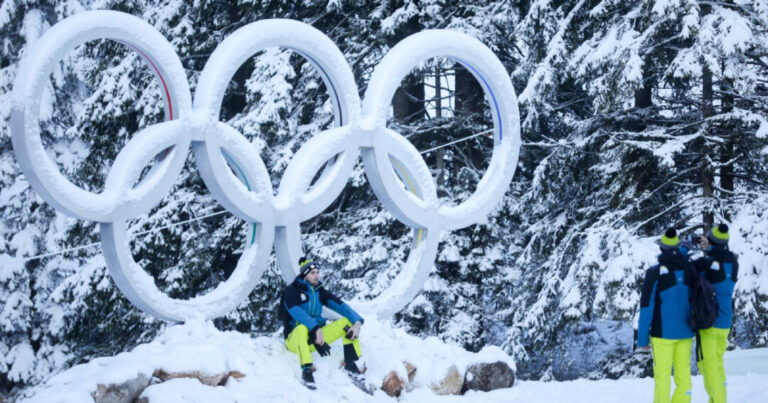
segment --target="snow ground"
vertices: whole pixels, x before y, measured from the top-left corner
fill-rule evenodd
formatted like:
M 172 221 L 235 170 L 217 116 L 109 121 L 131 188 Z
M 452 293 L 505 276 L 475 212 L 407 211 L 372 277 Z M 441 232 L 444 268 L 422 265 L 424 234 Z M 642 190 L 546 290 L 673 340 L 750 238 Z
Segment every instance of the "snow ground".
M 205 386 L 194 379 L 176 379 L 149 386 L 142 394 L 152 402 L 330 402 L 393 401 L 384 392 L 377 390 L 373 396 L 367 395 L 355 387 L 339 367 L 342 357 L 341 342 L 333 343 L 331 357 L 315 356 L 317 391 L 309 391 L 298 382 L 300 372 L 296 356 L 286 350 L 280 335 L 253 338 L 246 334 L 217 331 L 210 322 L 200 321 L 169 327 L 153 341 L 112 357 L 102 357 L 72 368 L 51 378 L 48 382 L 26 392 L 26 402 L 93 402 L 91 395 L 97 384 L 121 383 L 142 373 L 149 376 L 159 367 L 167 371 L 199 371 L 213 374 L 236 370 L 246 375 L 242 378 L 229 380 L 225 386 L 211 387 Z M 402 362 L 406 358 L 417 367 L 413 390 L 404 394 L 399 400 L 407 402 L 510 402 L 649 402 L 652 395 L 653 383 L 651 378 L 600 381 L 578 380 L 566 382 L 517 381 L 512 388 L 487 392 L 470 392 L 463 396 L 436 396 L 428 386 L 442 378 L 447 368 L 455 364 L 461 373 L 471 363 L 504 361 L 514 367 L 511 358 L 496 347 L 489 347 L 478 353 L 470 353 L 457 346 L 444 343 L 436 338 L 421 339 L 394 328 L 388 323 L 368 320 L 361 333 L 369 383 L 380 385 L 385 374 L 394 369 L 406 378 Z M 768 401 L 768 374 L 750 374 L 729 377 L 729 402 Z M 701 377 L 696 375 L 693 379 L 693 402 L 707 401 Z
M 653 380 L 649 378 L 635 379 L 607 380 L 594 381 L 581 379 L 572 381 L 558 382 L 518 381 L 512 388 L 484 393 L 469 393 L 465 395 L 439 399 L 440 402 L 465 401 L 481 401 L 485 403 L 506 402 L 531 402 L 606 403 L 647 403 L 653 401 Z M 741 375 L 728 377 L 729 390 L 728 403 L 768 402 L 768 375 L 762 374 Z M 704 388 L 701 376 L 693 376 L 692 403 L 708 402 L 708 398 Z M 416 393 L 411 393 L 405 401 L 416 401 L 421 390 Z M 422 393 L 423 400 L 428 400 Z

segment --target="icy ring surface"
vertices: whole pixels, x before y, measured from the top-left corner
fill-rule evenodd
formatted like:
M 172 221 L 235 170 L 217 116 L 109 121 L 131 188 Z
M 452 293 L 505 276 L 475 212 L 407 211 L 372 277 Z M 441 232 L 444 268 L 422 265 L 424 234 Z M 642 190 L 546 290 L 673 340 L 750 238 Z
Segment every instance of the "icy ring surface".
M 166 39 L 150 25 L 128 14 L 110 11 L 90 11 L 65 19 L 45 33 L 22 62 L 15 84 L 11 116 L 12 142 L 21 167 L 33 188 L 47 201 L 67 214 L 100 222 L 102 245 L 111 276 L 128 299 L 142 310 L 162 319 L 182 321 L 191 317 L 212 318 L 226 314 L 246 298 L 261 277 L 273 243 L 284 280 L 291 281 L 298 271 L 297 260 L 301 254 L 300 223 L 320 214 L 340 195 L 360 154 L 367 174 L 377 197 L 396 218 L 413 228 L 413 246 L 404 267 L 386 291 L 372 300 L 354 302 L 361 311 L 388 317 L 411 301 L 427 279 L 433 265 L 441 232 L 464 227 L 482 220 L 501 199 L 514 174 L 520 145 L 517 100 L 506 70 L 495 55 L 479 41 L 464 34 L 443 30 L 425 31 L 405 39 L 386 55 L 374 72 L 361 105 L 352 71 L 334 42 L 310 25 L 290 20 L 263 20 L 239 28 L 218 46 L 204 68 L 192 103 L 186 76 L 179 59 Z M 154 71 L 164 95 L 166 121 L 137 132 L 118 155 L 109 172 L 103 193 L 94 194 L 72 184 L 48 157 L 41 142 L 38 116 L 40 96 L 56 63 L 79 43 L 102 38 L 115 40 L 135 49 Z M 402 78 L 420 61 L 444 55 L 465 66 L 480 82 L 493 111 L 494 145 L 491 163 L 472 196 L 456 207 L 440 207 L 431 173 L 415 147 L 399 134 L 385 127 L 392 97 Z M 209 293 L 186 300 L 172 299 L 157 289 L 153 278 L 135 262 L 130 252 L 126 220 L 149 211 L 161 201 L 181 171 L 191 144 L 200 174 L 215 199 L 231 213 L 250 223 L 245 249 L 232 275 Z M 255 147 L 238 131 L 217 119 L 226 87 L 239 66 L 263 49 L 275 45 L 299 52 L 316 68 L 329 91 L 337 127 L 318 133 L 304 144 L 288 164 L 275 196 L 268 172 Z M 153 168 L 137 185 L 143 165 L 155 158 Z M 311 181 L 322 170 L 319 179 Z

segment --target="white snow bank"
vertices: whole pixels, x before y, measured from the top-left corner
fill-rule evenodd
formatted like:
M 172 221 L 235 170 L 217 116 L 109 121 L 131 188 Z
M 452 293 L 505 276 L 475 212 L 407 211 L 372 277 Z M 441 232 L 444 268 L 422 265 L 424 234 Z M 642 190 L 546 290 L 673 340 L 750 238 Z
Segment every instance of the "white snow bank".
M 52 378 L 44 384 L 27 392 L 28 402 L 92 402 L 91 393 L 96 390 L 98 384 L 119 384 L 143 374 L 149 378 L 157 368 L 172 372 L 196 371 L 213 375 L 230 371 L 238 371 L 246 375 L 239 379 L 230 378 L 225 386 L 214 387 L 204 386 L 196 380 L 178 379 L 152 385 L 145 390 L 143 395 L 152 401 L 173 402 L 179 401 L 194 402 L 318 401 L 350 401 L 387 400 L 392 399 L 378 389 L 373 397 L 365 394 L 354 386 L 340 367 L 343 357 L 341 340 L 333 343 L 331 357 L 323 357 L 313 354 L 317 371 L 315 375 L 319 390 L 311 391 L 299 384 L 300 370 L 297 355 L 286 350 L 281 335 L 253 338 L 243 333 L 218 331 L 210 322 L 194 321 L 167 328 L 153 341 L 112 357 L 97 358 L 88 363 L 76 366 Z M 488 347 L 477 353 L 468 352 L 458 346 L 445 343 L 434 337 L 423 339 L 407 334 L 403 329 L 395 329 L 387 322 L 379 322 L 372 318 L 363 325 L 361 333 L 363 356 L 359 363 L 367 366 L 367 381 L 378 387 L 387 373 L 394 369 L 405 379 L 408 378 L 402 361 L 407 360 L 418 368 L 413 384 L 434 398 L 438 398 L 427 386 L 442 379 L 449 367 L 454 364 L 462 375 L 465 368 L 473 363 L 503 361 L 515 369 L 513 360 L 498 347 Z
M 198 371 L 213 374 L 236 370 L 246 375 L 240 379 L 230 378 L 225 386 L 209 387 L 194 379 L 175 379 L 149 386 L 142 394 L 152 402 L 249 402 L 272 401 L 286 402 L 395 401 L 378 389 L 372 397 L 354 387 L 340 367 L 343 356 L 340 340 L 333 344 L 331 357 L 320 357 L 314 353 L 318 390 L 310 391 L 299 384 L 300 371 L 297 357 L 285 349 L 281 335 L 254 338 L 237 332 L 223 332 L 216 330 L 210 322 L 193 322 L 168 328 L 153 341 L 112 357 L 98 358 L 86 364 L 76 366 L 50 379 L 47 383 L 27 392 L 28 402 L 92 402 L 91 392 L 100 384 L 121 383 L 142 373 L 149 376 L 158 368 L 170 371 Z M 363 354 L 369 383 L 379 386 L 384 375 L 394 369 L 406 378 L 402 362 L 406 359 L 417 367 L 414 390 L 401 396 L 400 401 L 423 402 L 427 401 L 498 402 L 611 402 L 638 403 L 650 401 L 654 392 L 652 378 L 592 381 L 582 380 L 560 382 L 517 381 L 512 388 L 486 392 L 471 391 L 462 396 L 436 396 L 427 385 L 442 377 L 449 366 L 456 365 L 461 373 L 471 363 L 504 361 L 514 367 L 512 360 L 497 347 L 489 347 L 478 353 L 471 353 L 432 337 L 421 339 L 394 328 L 387 322 L 378 322 L 371 319 L 362 327 Z M 768 401 L 767 374 L 736 375 L 731 371 L 735 356 L 750 356 L 764 361 L 768 349 L 727 352 L 729 402 Z M 701 376 L 693 376 L 693 403 L 708 401 Z
M 757 349 L 750 349 L 727 351 L 724 356 L 724 364 L 727 375 L 734 375 L 757 374 L 768 375 L 768 348 L 761 348 Z
M 653 401 L 653 392 L 654 384 L 652 378 L 636 379 L 607 380 L 593 381 L 581 379 L 572 381 L 558 382 L 520 381 L 511 388 L 484 393 L 471 391 L 462 396 L 440 397 L 439 402 L 480 402 L 486 403 L 517 402 L 604 403 L 645 403 Z M 768 389 L 764 386 L 768 380 L 768 375 L 752 375 L 728 377 L 728 403 L 768 402 Z M 692 396 L 691 403 L 706 403 L 708 399 L 701 376 L 693 376 L 692 381 Z M 405 400 L 415 402 L 434 401 L 434 396 L 430 397 L 425 390 L 421 389 L 409 394 Z

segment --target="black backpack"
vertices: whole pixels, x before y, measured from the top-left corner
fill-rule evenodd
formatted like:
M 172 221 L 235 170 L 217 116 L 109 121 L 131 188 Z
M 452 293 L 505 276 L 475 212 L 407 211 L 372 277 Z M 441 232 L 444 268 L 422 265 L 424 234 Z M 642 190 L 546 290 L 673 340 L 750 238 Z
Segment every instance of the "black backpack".
M 278 308 L 278 319 L 282 322 L 286 322 L 290 316 L 285 307 L 285 302 L 284 297 L 285 292 L 284 290 L 281 294 L 280 300 Z
M 293 329 L 296 322 L 286 308 L 285 302 L 286 294 L 290 285 L 282 291 L 278 311 L 278 319 L 282 322 L 284 335 L 284 338 L 288 339 L 287 338 L 290 333 Z
M 692 269 L 692 285 L 689 297 L 690 307 L 691 311 L 688 320 L 690 327 L 695 331 L 697 344 L 697 361 L 701 361 L 703 357 L 701 346 L 700 330 L 709 328 L 713 326 L 718 316 L 719 308 L 716 296 L 716 291 L 710 282 L 706 279 L 704 275 L 700 276 Z

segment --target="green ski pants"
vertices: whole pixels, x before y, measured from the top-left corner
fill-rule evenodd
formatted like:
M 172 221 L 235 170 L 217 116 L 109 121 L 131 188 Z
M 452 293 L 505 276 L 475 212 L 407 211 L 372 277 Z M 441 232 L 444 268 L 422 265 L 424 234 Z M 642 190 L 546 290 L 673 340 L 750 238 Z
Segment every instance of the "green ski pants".
M 309 329 L 304 325 L 298 324 L 291 332 L 285 342 L 289 351 L 299 354 L 300 365 L 311 364 L 312 362 L 311 352 L 316 351 L 314 344 L 310 344 L 308 339 L 309 335 Z M 330 344 L 338 339 L 343 337 L 343 345 L 352 344 L 358 357 L 362 356 L 359 338 L 352 340 L 347 339 L 344 329 L 345 326 L 353 327 L 351 323 L 346 317 L 335 321 L 322 327 L 325 342 Z
M 651 337 L 651 341 L 654 365 L 653 366 L 655 386 L 654 393 L 654 403 L 670 403 L 671 373 L 674 366 L 674 379 L 676 387 L 671 399 L 671 403 L 689 403 L 691 399 L 691 370 L 690 366 L 692 338 L 684 339 L 668 339 Z
M 709 397 L 709 403 L 726 403 L 726 377 L 723 360 L 723 356 L 727 347 L 727 338 L 731 329 L 709 328 L 700 331 L 701 344 L 703 359 L 697 362 L 698 368 L 704 379 L 704 385 Z

